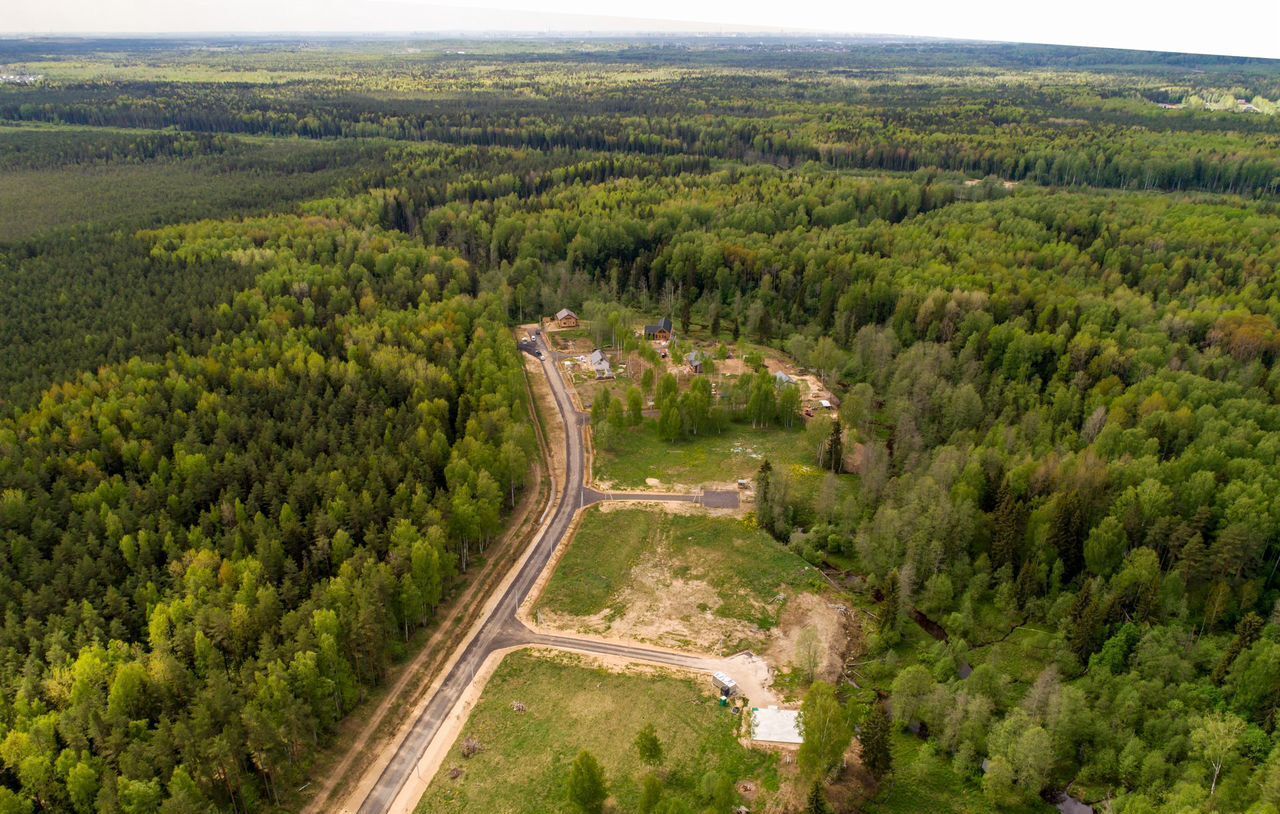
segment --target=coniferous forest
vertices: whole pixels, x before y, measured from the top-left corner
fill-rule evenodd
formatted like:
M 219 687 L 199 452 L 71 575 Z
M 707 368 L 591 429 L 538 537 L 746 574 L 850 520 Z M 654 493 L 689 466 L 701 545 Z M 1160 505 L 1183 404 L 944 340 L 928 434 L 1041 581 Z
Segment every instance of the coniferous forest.
M 895 730 L 910 727 L 983 790 L 991 810 L 1012 809 L 1071 785 L 1122 814 L 1280 811 L 1280 62 L 1034 46 L 663 39 L 583 42 L 127 41 L 0 41 L 0 63 L 41 79 L 0 88 L 0 814 L 285 811 L 342 720 L 377 690 L 503 528 L 538 456 L 525 370 L 510 328 L 568 308 L 672 316 L 678 330 L 775 349 L 828 379 L 840 402 L 835 436 L 857 451 L 857 491 L 821 501 L 778 479 L 755 519 L 811 562 L 856 573 L 881 611 L 867 657 L 885 653 Z M 984 663 L 959 681 L 966 651 L 1017 623 L 1047 633 L 1033 664 Z M 893 661 L 917 608 L 950 634 L 910 663 Z M 710 409 L 743 415 L 751 394 Z

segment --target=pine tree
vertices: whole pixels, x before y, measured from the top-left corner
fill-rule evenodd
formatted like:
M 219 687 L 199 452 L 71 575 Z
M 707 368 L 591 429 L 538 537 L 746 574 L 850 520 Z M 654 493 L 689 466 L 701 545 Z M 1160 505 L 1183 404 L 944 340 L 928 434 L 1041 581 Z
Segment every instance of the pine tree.
M 1007 484 L 1001 484 L 997 504 L 992 514 L 993 531 L 991 553 L 992 568 L 997 569 L 1007 564 L 1018 570 L 1027 517 L 1024 501 L 1014 496 Z
M 839 420 L 833 420 L 830 433 L 824 446 L 823 467 L 835 474 L 841 474 L 843 465 L 843 447 L 842 428 Z
M 881 631 L 897 630 L 898 618 L 901 610 L 899 576 L 896 569 L 889 573 L 883 588 L 883 598 L 881 611 L 882 615 L 879 621 Z
M 1214 684 L 1221 684 L 1239 655 L 1257 641 L 1264 626 L 1264 620 L 1255 613 L 1251 612 L 1242 617 L 1237 626 L 1235 636 L 1212 673 L 1212 680 Z
M 832 814 L 832 809 L 826 799 L 820 782 L 815 781 L 812 786 L 809 795 L 807 805 L 807 809 L 808 814 Z
M 772 467 L 766 458 L 759 467 L 756 478 L 756 510 L 757 522 L 760 528 L 771 534 L 773 533 L 775 519 L 772 512 L 771 487 Z
M 1023 563 L 1018 575 L 1016 586 L 1016 594 L 1019 607 L 1025 609 L 1028 603 L 1040 595 L 1043 587 L 1039 570 L 1030 559 Z
M 679 400 L 675 397 L 670 397 L 662 400 L 659 404 L 660 413 L 658 423 L 659 434 L 665 441 L 673 442 L 681 438 L 683 431 L 683 421 L 679 406 Z
M 1058 495 L 1049 529 L 1048 542 L 1055 550 L 1064 567 L 1063 578 L 1068 581 L 1075 577 L 1082 569 L 1084 564 L 1083 543 L 1088 530 L 1084 498 L 1076 488 Z
M 580 752 L 571 765 L 567 783 L 569 800 L 575 809 L 585 814 L 601 814 L 607 795 L 607 790 L 603 768 L 592 754 L 584 750 Z
M 862 762 L 877 780 L 882 778 L 892 770 L 892 756 L 890 740 L 891 727 L 889 718 L 883 706 L 877 702 L 872 708 L 867 718 L 863 723 L 859 737 L 862 749 Z
M 1102 603 L 1101 598 L 1095 595 L 1093 580 L 1085 583 L 1076 597 L 1069 614 L 1066 635 L 1068 645 L 1082 663 L 1087 663 L 1089 656 L 1099 648 L 1103 641 L 1106 610 Z
M 663 790 L 662 780 L 652 772 L 644 776 L 641 783 L 641 793 L 639 807 L 641 814 L 652 814 L 658 806 Z
M 661 764 L 663 759 L 663 747 L 658 737 L 654 724 L 650 723 L 639 731 L 634 742 L 641 759 L 650 766 L 657 766 Z

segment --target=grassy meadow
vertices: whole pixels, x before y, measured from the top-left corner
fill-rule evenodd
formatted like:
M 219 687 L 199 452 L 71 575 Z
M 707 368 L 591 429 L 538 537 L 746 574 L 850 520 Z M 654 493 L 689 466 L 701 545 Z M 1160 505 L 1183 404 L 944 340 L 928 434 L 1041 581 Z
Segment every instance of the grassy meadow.
M 490 814 L 532 814 L 568 810 L 565 785 L 569 765 L 581 749 L 589 750 L 603 765 L 616 811 L 637 811 L 640 780 L 648 770 L 632 745 L 637 731 L 653 722 L 665 751 L 666 796 L 678 798 L 699 811 L 698 787 L 704 774 L 717 770 L 766 788 L 777 788 L 776 756 L 743 748 L 734 736 L 738 718 L 719 706 L 700 683 L 668 674 L 623 674 L 583 665 L 567 657 L 518 652 L 507 657 L 490 680 L 463 731 L 416 809 L 419 814 L 470 812 Z M 469 759 L 462 756 L 463 744 L 468 737 L 479 743 L 480 751 Z M 525 712 L 514 711 L 515 703 L 524 704 Z
M 659 436 L 655 420 L 645 420 L 640 426 L 622 431 L 610 448 L 596 450 L 593 473 L 595 478 L 616 488 L 644 488 L 651 477 L 666 485 L 694 485 L 753 477 L 766 458 L 776 470 L 786 471 L 800 493 L 816 492 L 826 472 L 816 467 L 816 439 L 803 429 L 755 428 L 743 423 L 730 423 L 720 432 L 698 436 L 685 441 L 667 442 Z M 857 490 L 856 475 L 839 476 L 840 493 L 847 494 Z
M 799 557 L 747 522 L 736 518 L 698 515 L 673 515 L 636 508 L 605 512 L 595 509 L 587 513 L 536 606 L 538 610 L 586 618 L 609 610 L 610 617 L 624 614 L 628 597 L 661 591 L 673 581 L 708 585 L 715 600 L 698 604 L 698 611 L 768 629 L 775 625 L 782 605 L 774 599 L 788 589 L 802 589 L 816 583 L 817 572 Z

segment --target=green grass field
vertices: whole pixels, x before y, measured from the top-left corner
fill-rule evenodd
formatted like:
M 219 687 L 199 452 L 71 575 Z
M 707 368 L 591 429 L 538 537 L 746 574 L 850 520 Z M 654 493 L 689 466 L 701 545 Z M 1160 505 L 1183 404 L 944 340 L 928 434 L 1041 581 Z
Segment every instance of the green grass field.
M 619 488 L 643 488 L 650 477 L 667 484 L 694 485 L 754 477 L 763 460 L 768 459 L 775 470 L 784 470 L 803 493 L 816 493 L 825 473 L 817 468 L 809 437 L 803 429 L 785 430 L 776 428 L 754 429 L 748 424 L 731 423 L 721 432 L 670 444 L 659 437 L 654 420 L 647 420 L 639 426 L 624 431 L 611 449 L 596 449 L 593 473 L 596 479 Z M 847 494 L 858 489 L 855 475 L 842 475 L 839 479 L 841 493 Z
M 587 512 L 539 600 L 537 608 L 577 616 L 589 616 L 601 612 L 609 606 L 613 597 L 625 588 L 632 570 L 646 554 L 654 551 L 663 516 L 640 510 L 627 510 L 606 515 L 596 509 Z
M 898 733 L 893 738 L 893 775 L 888 785 L 863 809 L 870 814 L 918 814 L 923 811 L 935 814 L 989 814 L 993 809 L 975 782 L 957 773 L 948 759 L 936 752 L 914 736 Z M 999 809 L 1006 814 L 1037 814 L 1054 811 L 1048 804 L 1031 804 L 1020 807 Z
M 94 59 L 23 63 L 20 71 L 41 74 L 52 80 L 63 82 L 77 82 L 109 80 L 143 82 L 231 82 L 249 84 L 265 84 L 317 78 L 317 74 L 301 71 L 238 68 L 229 64 L 223 65 L 203 64 L 192 61 L 187 62 L 147 63 L 124 59 Z M 328 75 L 336 78 L 337 73 Z
M 738 780 L 753 779 L 766 788 L 777 788 L 776 756 L 743 748 L 735 738 L 736 718 L 695 682 L 665 674 L 643 675 L 620 674 L 520 651 L 507 657 L 497 670 L 417 809 L 418 813 L 471 812 L 486 814 L 535 814 L 568 810 L 564 784 L 571 761 L 584 748 L 602 762 L 617 811 L 637 811 L 640 779 L 647 770 L 632 745 L 637 731 L 653 722 L 664 746 L 667 793 L 701 810 L 698 790 L 703 774 L 715 770 Z M 468 736 L 479 742 L 482 751 L 470 758 L 462 757 L 462 744 Z M 525 713 L 512 710 L 516 701 L 525 705 Z M 451 780 L 451 769 L 461 769 L 461 775 Z
M 666 514 L 639 509 L 627 509 L 608 512 L 588 511 L 539 601 L 536 609 L 576 616 L 592 616 L 611 608 L 620 614 L 622 598 L 635 583 L 638 569 L 659 570 L 664 578 L 704 582 L 714 590 L 720 605 L 710 608 L 719 617 L 743 621 L 765 630 L 776 624 L 781 605 L 772 601 L 787 588 L 815 587 L 818 573 L 798 556 L 776 542 L 764 532 L 737 518 Z

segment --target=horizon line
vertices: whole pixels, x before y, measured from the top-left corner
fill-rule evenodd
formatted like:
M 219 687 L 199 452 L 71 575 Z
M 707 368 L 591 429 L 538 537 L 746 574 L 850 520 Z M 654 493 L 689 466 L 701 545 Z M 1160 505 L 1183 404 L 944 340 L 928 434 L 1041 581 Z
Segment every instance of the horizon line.
M 0 41 L 23 39 L 149 39 L 154 40 L 215 38 L 219 37 L 251 39 L 299 37 L 332 39 L 417 38 L 500 41 L 502 40 L 576 39 L 625 40 L 629 38 L 647 38 L 712 37 L 742 39 L 751 37 L 821 41 L 856 40 L 887 40 L 883 44 L 914 42 L 932 44 L 997 45 L 1158 54 L 1269 62 L 1280 62 L 1280 57 L 1274 57 L 1204 51 L 1192 51 L 1120 46 L 972 38 L 884 32 L 844 32 L 764 27 L 756 29 L 731 26 L 723 29 L 704 28 L 611 30 L 607 29 L 548 29 L 543 31 L 522 29 L 418 29 L 406 31 L 387 29 L 345 30 L 255 30 L 135 31 L 64 31 L 44 30 L 0 31 Z

